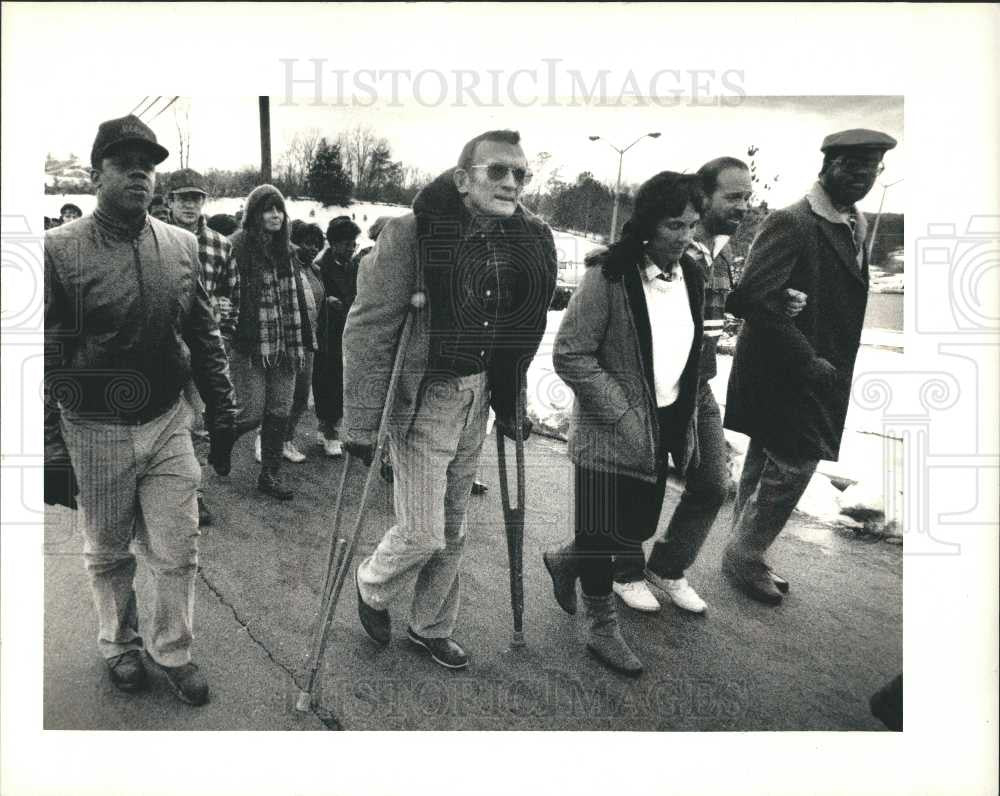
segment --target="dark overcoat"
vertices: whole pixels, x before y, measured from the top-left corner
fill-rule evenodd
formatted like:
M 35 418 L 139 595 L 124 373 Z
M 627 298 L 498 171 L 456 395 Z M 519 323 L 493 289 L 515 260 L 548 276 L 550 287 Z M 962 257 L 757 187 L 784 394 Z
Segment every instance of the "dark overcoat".
M 817 185 L 808 197 L 789 207 L 770 214 L 752 246 L 742 280 L 727 302 L 727 311 L 746 319 L 738 339 L 728 386 L 724 427 L 753 437 L 779 453 L 801 459 L 837 460 L 848 407 L 854 367 L 860 342 L 869 286 L 867 255 L 859 253 L 847 223 L 838 219 L 824 192 Z M 807 293 L 807 307 L 793 320 L 782 311 L 782 294 L 786 287 Z M 838 371 L 833 383 L 818 384 L 814 376 L 818 357 L 828 360 Z M 864 241 L 864 228 L 857 235 Z

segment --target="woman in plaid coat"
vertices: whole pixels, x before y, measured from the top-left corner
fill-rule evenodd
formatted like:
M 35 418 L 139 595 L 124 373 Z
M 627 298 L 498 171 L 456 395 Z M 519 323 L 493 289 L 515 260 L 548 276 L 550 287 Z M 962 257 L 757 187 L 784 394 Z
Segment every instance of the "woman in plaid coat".
M 309 316 L 315 315 L 314 298 L 295 276 L 294 251 L 290 240 L 289 223 L 282 194 L 272 185 L 261 185 L 247 197 L 242 228 L 231 236 L 234 260 L 240 276 L 240 313 L 230 357 L 231 374 L 241 409 L 238 424 L 242 432 L 260 425 L 262 466 L 257 489 L 283 501 L 292 498 L 292 491 L 282 483 L 279 472 L 297 373 L 306 365 L 307 352 L 315 350 L 315 331 Z

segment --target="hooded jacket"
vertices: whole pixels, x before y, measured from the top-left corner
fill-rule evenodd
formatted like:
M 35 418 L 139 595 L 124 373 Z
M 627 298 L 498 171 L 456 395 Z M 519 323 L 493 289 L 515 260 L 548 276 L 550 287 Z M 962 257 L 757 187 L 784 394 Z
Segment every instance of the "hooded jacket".
M 201 271 L 197 239 L 189 232 L 148 216 L 139 231 L 128 231 L 97 210 L 95 214 L 45 233 L 45 436 L 46 462 L 53 463 L 69 460 L 59 426 L 60 410 L 101 422 L 133 424 L 149 422 L 173 407 L 192 374 L 216 426 L 233 423 L 235 415 L 234 397 L 222 340 L 210 300 L 199 277 Z
M 416 196 L 412 213 L 389 220 L 377 239 L 375 248 L 360 262 L 357 297 L 349 312 L 344 333 L 345 391 L 345 433 L 351 441 L 370 442 L 376 432 L 386 393 L 399 335 L 414 293 L 422 291 L 428 299 L 423 307 L 415 310 L 412 336 L 405 357 L 391 417 L 392 426 L 406 432 L 419 405 L 421 385 L 427 372 L 434 333 L 450 310 L 447 301 L 440 301 L 440 289 L 472 236 L 482 232 L 472 220 L 453 181 L 453 169 L 442 174 Z M 498 415 L 509 419 L 514 414 L 518 384 L 522 384 L 544 333 L 548 307 L 555 288 L 557 258 L 550 228 L 519 204 L 511 217 L 497 221 L 492 234 L 510 247 L 514 311 L 496 335 L 489 372 L 491 404 Z

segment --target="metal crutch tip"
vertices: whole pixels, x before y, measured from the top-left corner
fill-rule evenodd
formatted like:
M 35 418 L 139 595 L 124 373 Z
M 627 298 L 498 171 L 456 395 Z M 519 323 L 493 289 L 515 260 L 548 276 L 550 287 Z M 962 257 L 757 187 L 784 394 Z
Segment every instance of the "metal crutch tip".
M 513 631 L 511 638 L 511 648 L 521 648 L 526 646 L 523 631 Z
M 310 712 L 311 706 L 311 695 L 305 691 L 300 691 L 295 707 L 298 712 L 305 713 Z

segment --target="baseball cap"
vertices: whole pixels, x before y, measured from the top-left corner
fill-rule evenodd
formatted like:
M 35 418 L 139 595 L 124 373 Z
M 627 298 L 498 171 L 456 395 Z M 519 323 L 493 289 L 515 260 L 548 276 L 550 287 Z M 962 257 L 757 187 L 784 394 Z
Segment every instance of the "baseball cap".
M 102 122 L 99 127 L 91 152 L 91 163 L 95 168 L 100 166 L 101 160 L 125 143 L 137 143 L 143 145 L 152 155 L 155 164 L 159 164 L 169 156 L 168 150 L 158 144 L 155 133 L 134 114 Z

